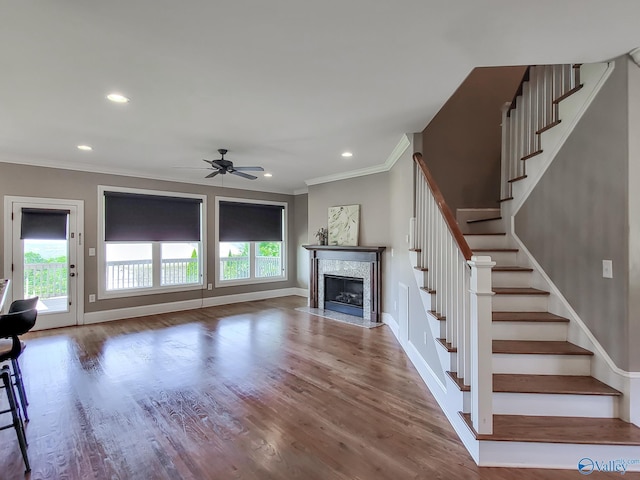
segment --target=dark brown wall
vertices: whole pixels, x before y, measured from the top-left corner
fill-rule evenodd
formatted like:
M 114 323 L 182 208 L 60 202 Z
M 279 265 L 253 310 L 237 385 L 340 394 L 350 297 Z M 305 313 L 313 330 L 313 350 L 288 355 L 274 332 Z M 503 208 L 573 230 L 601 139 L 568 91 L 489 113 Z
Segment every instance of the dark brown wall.
M 422 133 L 422 152 L 449 206 L 454 214 L 458 208 L 497 208 L 500 189 L 501 109 L 504 103 L 512 100 L 527 67 L 484 67 L 474 69 L 438 113 Z

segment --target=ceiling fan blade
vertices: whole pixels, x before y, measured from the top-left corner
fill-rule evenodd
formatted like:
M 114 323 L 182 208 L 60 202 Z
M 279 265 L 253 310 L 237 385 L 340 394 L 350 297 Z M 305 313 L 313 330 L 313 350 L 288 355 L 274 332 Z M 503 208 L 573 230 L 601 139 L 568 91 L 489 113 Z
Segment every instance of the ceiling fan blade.
M 213 165 L 213 161 L 204 159 L 202 159 L 203 161 L 211 165 Z
M 212 166 L 216 167 L 217 168 L 225 168 L 225 165 L 219 162 L 224 161 L 223 159 L 218 159 L 220 160 L 214 160 L 210 162 Z
M 205 177 L 206 178 L 211 178 L 219 174 L 221 172 L 218 170 L 215 171 Z
M 229 172 L 235 175 L 241 176 L 241 177 L 253 180 L 256 179 L 257 179 L 257 177 L 252 175 L 240 172 L 236 170 Z
M 196 167 L 178 166 L 173 166 L 172 169 L 188 169 L 207 170 L 211 170 L 211 167 Z
M 250 166 L 246 167 L 232 167 L 237 171 L 264 171 L 264 168 L 259 166 Z

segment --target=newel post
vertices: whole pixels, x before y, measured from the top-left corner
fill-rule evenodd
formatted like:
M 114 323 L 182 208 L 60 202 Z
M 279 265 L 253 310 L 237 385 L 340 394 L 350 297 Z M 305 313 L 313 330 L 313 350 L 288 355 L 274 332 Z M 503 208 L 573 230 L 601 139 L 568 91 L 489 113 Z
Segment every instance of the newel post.
M 491 269 L 495 264 L 489 256 L 472 256 L 468 263 L 471 268 L 470 286 L 471 354 L 471 417 L 474 429 L 479 434 L 492 434 L 493 430 L 492 391 L 492 377 L 493 373 L 492 356 L 492 296 Z

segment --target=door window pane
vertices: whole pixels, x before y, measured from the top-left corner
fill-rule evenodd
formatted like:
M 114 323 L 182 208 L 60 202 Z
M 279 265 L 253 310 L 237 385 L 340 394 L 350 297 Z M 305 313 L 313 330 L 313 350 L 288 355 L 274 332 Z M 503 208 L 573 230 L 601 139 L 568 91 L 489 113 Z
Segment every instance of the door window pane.
M 128 243 L 124 244 L 112 243 L 106 243 L 106 290 L 112 290 L 142 288 L 147 288 L 153 286 L 152 251 L 152 243 Z
M 199 242 L 192 242 L 190 243 L 161 243 L 161 285 L 178 285 L 199 283 L 200 279 Z
M 249 258 L 250 252 L 250 242 L 220 242 L 219 246 L 220 250 L 220 264 L 219 275 L 221 280 L 228 280 L 245 279 L 250 277 L 250 262 Z
M 283 275 L 282 267 L 281 242 L 256 242 L 255 274 L 257 278 L 279 277 Z
M 68 310 L 68 249 L 67 240 L 40 240 L 28 239 L 24 241 L 24 298 L 41 297 L 37 307 L 40 312 L 56 312 Z

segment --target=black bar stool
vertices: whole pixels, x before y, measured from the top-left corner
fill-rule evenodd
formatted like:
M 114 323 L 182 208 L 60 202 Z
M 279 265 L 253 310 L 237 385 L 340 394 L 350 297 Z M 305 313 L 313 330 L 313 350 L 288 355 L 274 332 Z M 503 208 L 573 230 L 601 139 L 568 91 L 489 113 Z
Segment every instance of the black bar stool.
M 0 411 L 0 415 L 5 414 L 10 412 L 12 415 L 12 423 L 0 427 L 0 431 L 11 427 L 15 428 L 23 458 L 25 464 L 26 472 L 31 470 L 27 453 L 27 443 L 23 424 L 13 388 L 13 383 L 11 379 L 11 373 L 7 364 L 0 369 L 0 376 L 2 380 L 2 387 L 6 392 L 9 405 L 9 409 Z
M 25 345 L 21 341 L 21 350 L 17 357 L 11 359 L 14 381 L 17 388 L 26 422 L 29 420 L 27 411 L 28 401 L 24 387 L 21 370 L 18 359 L 19 355 L 24 351 Z M 39 298 L 38 296 L 32 298 L 12 301 L 8 311 L 9 314 L 23 311 L 36 309 Z M 33 324 L 29 329 L 33 328 Z
M 28 415 L 27 410 L 28 402 L 25 391 L 18 359 L 24 349 L 24 345 L 20 340 L 18 336 L 28 332 L 35 324 L 37 316 L 37 310 L 34 308 L 38 301 L 37 297 L 33 299 L 13 301 L 8 313 L 0 316 L 0 338 L 12 339 L 9 346 L 8 342 L 0 345 L 0 363 L 11 359 L 13 371 L 12 375 L 16 386 L 26 421 L 28 421 Z M 29 309 L 17 310 L 29 306 L 33 307 Z

